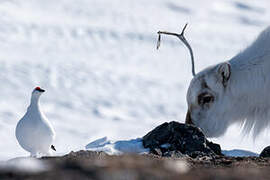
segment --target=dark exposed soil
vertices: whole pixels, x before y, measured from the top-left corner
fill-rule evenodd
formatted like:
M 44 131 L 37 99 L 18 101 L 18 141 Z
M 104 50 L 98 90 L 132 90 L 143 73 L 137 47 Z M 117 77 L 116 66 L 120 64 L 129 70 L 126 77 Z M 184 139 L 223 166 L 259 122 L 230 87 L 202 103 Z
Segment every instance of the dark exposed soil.
M 0 172 L 0 179 L 39 179 L 43 180 L 48 179 L 57 179 L 61 180 L 78 179 L 103 179 L 107 180 L 130 179 L 135 180 L 143 179 L 147 180 L 152 179 L 214 179 L 222 180 L 229 179 L 270 179 L 270 159 L 266 158 L 252 157 L 239 158 L 226 157 L 222 156 L 193 158 L 187 157 L 176 158 L 168 157 L 163 157 L 155 155 L 132 155 L 110 156 L 102 152 L 81 151 L 77 152 L 73 152 L 63 157 L 54 157 L 42 158 L 41 161 L 47 164 L 49 168 L 47 171 L 36 173 L 26 173 L 13 171 L 12 169 L 3 171 Z

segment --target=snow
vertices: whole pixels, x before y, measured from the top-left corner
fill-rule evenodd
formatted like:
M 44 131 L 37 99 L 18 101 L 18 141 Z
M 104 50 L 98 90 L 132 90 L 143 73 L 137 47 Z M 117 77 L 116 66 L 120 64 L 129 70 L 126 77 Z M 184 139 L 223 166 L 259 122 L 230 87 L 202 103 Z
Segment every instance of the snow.
M 0 159 L 4 160 L 15 157 L 29 155 L 18 144 L 15 137 L 15 128 L 17 123 L 26 111 L 33 87 L 42 86 L 46 91 L 41 98 L 41 108 L 52 124 L 56 132 L 56 140 L 54 144 L 57 150 L 57 154 L 63 154 L 75 150 L 83 149 L 87 143 L 106 136 L 115 141 L 122 139 L 135 139 L 144 135 L 162 122 L 176 120 L 183 123 L 187 107 L 185 97 L 188 86 L 192 76 L 188 51 L 177 39 L 170 37 L 164 37 L 159 51 L 155 49 L 158 30 L 179 31 L 187 21 L 189 25 L 186 31 L 186 37 L 194 49 L 196 72 L 208 66 L 229 59 L 246 46 L 269 24 L 270 14 L 268 10 L 270 5 L 267 0 L 255 1 L 233 0 L 207 0 L 200 2 L 194 0 L 186 1 L 160 0 L 115 1 L 101 0 L 63 0 L 55 1 L 32 0 L 26 1 L 18 0 L 4 1 L 0 2 L 0 80 L 1 84 L 0 93 Z M 270 144 L 269 134 L 265 133 L 254 141 L 251 137 L 241 137 L 240 128 L 235 125 L 229 129 L 225 136 L 211 140 L 221 144 L 223 149 L 244 149 L 259 153 L 262 149 Z
M 107 153 L 111 155 L 127 153 L 134 153 L 141 154 L 148 153 L 149 151 L 149 149 L 143 147 L 142 140 L 141 138 L 133 139 L 129 140 L 115 141 L 111 141 L 106 137 L 102 137 L 104 138 L 97 139 L 97 140 L 90 143 L 84 147 L 88 150 L 95 151 L 102 151 Z
M 240 157 L 254 156 L 258 157 L 259 155 L 259 154 L 251 152 L 251 151 L 242 150 L 238 149 L 234 149 L 232 150 L 223 150 L 222 153 L 227 156 Z

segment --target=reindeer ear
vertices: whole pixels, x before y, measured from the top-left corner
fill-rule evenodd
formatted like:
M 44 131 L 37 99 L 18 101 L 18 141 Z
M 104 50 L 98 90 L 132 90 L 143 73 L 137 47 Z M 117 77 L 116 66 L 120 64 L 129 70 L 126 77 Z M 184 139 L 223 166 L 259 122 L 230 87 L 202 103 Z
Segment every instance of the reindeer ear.
M 227 62 L 225 62 L 219 65 L 218 66 L 218 75 L 221 80 L 222 83 L 225 88 L 227 84 L 227 83 L 230 78 L 231 74 L 231 65 Z

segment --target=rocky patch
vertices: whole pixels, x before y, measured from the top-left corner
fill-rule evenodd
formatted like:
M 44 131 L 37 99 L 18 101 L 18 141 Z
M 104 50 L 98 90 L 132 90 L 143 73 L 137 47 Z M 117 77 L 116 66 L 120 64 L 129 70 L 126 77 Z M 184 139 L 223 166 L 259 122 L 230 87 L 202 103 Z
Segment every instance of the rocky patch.
M 196 157 L 222 155 L 220 145 L 210 142 L 206 138 L 203 133 L 200 129 L 192 125 L 183 124 L 173 121 L 168 123 L 167 122 L 160 125 L 143 137 L 143 143 L 144 147 L 150 149 L 150 153 L 162 156 L 170 156 L 179 157 L 187 155 L 194 158 Z

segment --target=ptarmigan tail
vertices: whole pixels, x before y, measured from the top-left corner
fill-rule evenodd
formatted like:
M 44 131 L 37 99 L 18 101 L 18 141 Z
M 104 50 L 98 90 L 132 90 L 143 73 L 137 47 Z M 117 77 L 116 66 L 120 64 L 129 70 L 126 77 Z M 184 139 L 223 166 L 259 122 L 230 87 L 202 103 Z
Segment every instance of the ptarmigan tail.
M 51 149 L 55 151 L 56 151 L 56 149 L 54 145 L 51 145 Z

